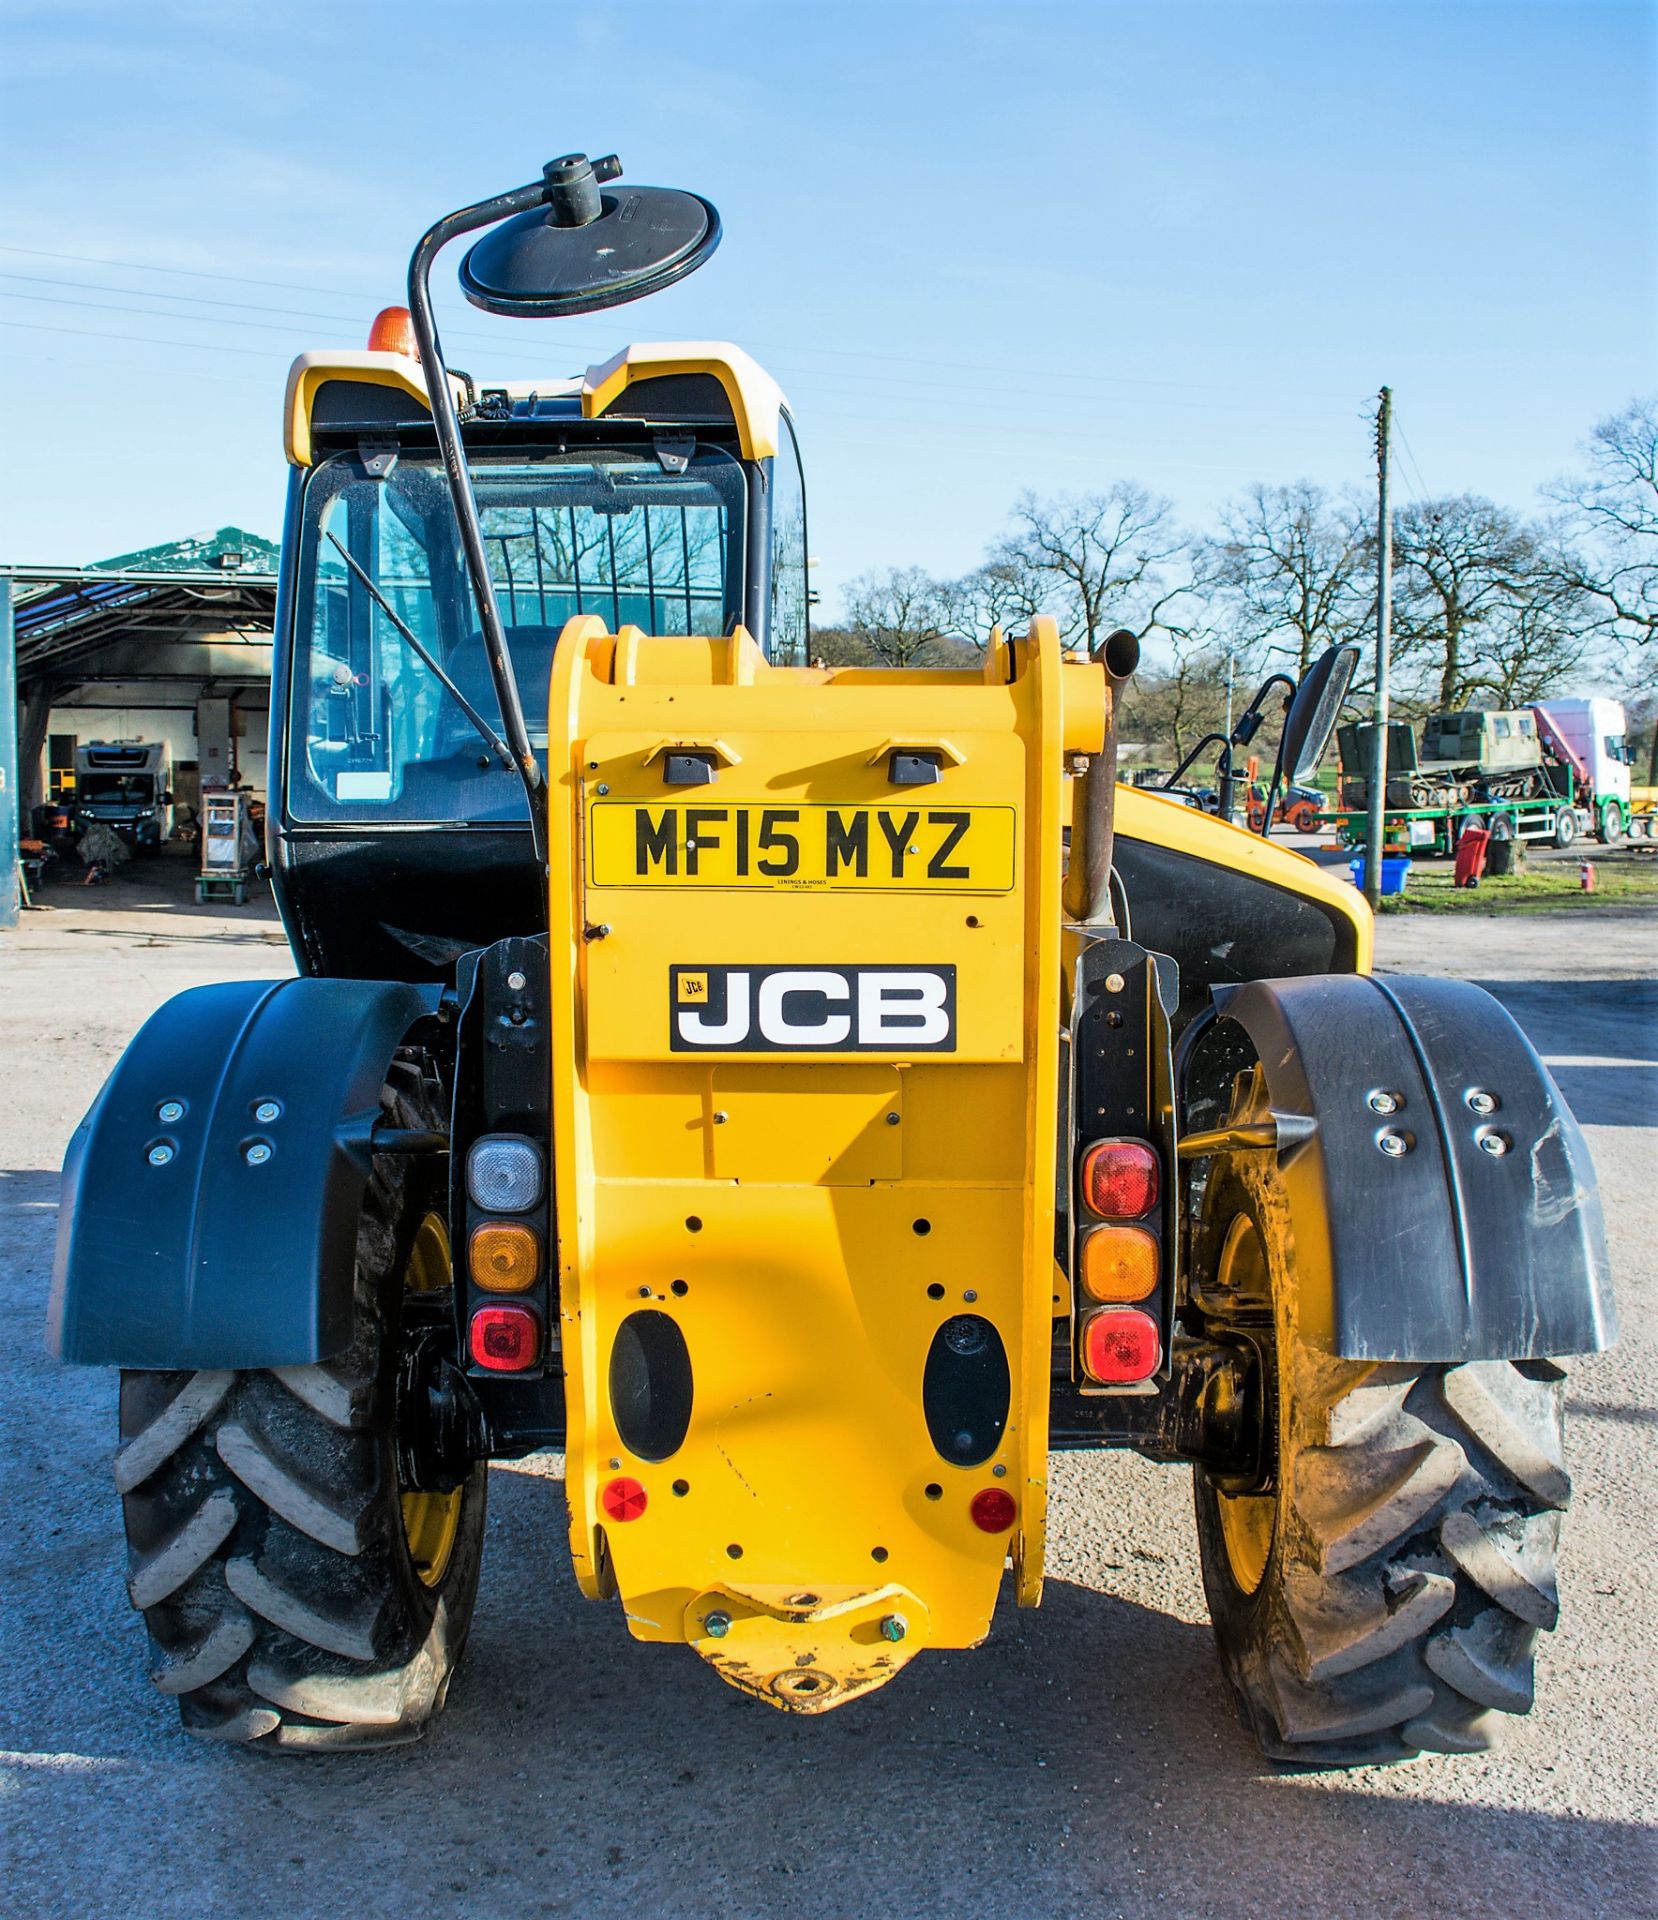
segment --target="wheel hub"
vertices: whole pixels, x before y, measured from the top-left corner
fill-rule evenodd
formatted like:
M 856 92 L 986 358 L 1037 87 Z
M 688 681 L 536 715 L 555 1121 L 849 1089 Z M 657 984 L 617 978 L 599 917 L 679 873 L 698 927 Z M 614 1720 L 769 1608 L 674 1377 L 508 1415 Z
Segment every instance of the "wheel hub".
M 482 1415 L 449 1355 L 451 1319 L 446 1300 L 452 1283 L 449 1236 L 442 1216 L 433 1210 L 421 1220 L 405 1269 L 403 1313 L 396 1390 L 396 1452 L 402 1522 L 410 1556 L 421 1582 L 434 1588 L 443 1580 L 458 1534 L 464 1483 L 483 1451 Z

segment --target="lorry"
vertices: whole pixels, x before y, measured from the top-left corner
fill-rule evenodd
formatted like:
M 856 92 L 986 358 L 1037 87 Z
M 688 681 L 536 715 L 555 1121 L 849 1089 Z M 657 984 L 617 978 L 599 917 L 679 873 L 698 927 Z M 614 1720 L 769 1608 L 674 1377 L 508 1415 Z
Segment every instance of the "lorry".
M 75 749 L 75 783 L 70 813 L 76 834 L 96 824 L 112 828 L 137 852 L 157 851 L 168 833 L 168 812 L 173 797 L 169 789 L 168 750 L 165 743 L 136 741 L 91 741 Z
M 1605 697 L 1551 699 L 1533 707 L 1542 743 L 1559 762 L 1570 769 L 1573 797 L 1581 818 L 1588 821 L 1601 845 L 1616 846 L 1626 835 L 1651 840 L 1653 827 L 1650 813 L 1636 814 L 1632 804 L 1632 752 L 1627 743 L 1627 719 L 1622 703 Z
M 1652 831 L 1632 805 L 1622 705 L 1605 699 L 1564 699 L 1513 710 L 1457 710 L 1429 714 L 1416 731 L 1404 722 L 1389 723 L 1384 838 L 1389 851 L 1451 857 L 1465 828 L 1478 826 L 1505 842 L 1539 841 L 1564 849 L 1591 831 L 1605 844 Z M 1353 722 L 1339 729 L 1342 807 L 1331 816 L 1345 845 L 1364 844 L 1374 725 Z
M 407 303 L 376 318 L 367 349 L 301 355 L 284 400 L 289 486 L 272 711 L 267 855 L 298 978 L 199 986 L 164 1004 L 133 1039 L 70 1145 L 47 1335 L 60 1359 L 121 1370 L 115 1477 L 155 1684 L 193 1734 L 273 1751 L 389 1746 L 418 1737 L 443 1708 L 477 1597 L 490 1462 L 562 1448 L 571 1567 L 587 1598 L 617 1602 L 631 1638 L 681 1650 L 660 1684 L 694 1685 L 697 1664 L 767 1708 L 816 1716 L 988 1638 L 999 1594 L 1041 1603 L 1053 1450 L 1121 1448 L 1194 1470 L 1197 1537 L 1221 1666 L 1264 1752 L 1336 1766 L 1482 1748 L 1532 1697 L 1535 1640 L 1556 1621 L 1555 1547 L 1571 1488 L 1562 1453 L 1563 1356 L 1604 1347 L 1615 1323 L 1594 1174 L 1570 1111 L 1514 1020 L 1472 984 L 1375 973 L 1364 900 L 1306 859 L 1164 795 L 1117 784 L 1115 713 L 1139 647 L 1127 629 L 1071 660 L 1051 617 L 990 634 L 970 667 L 811 666 L 805 500 L 793 418 L 777 386 L 741 348 L 712 341 L 634 344 L 572 376 L 496 382 L 449 371 L 431 309 L 432 262 L 463 235 L 462 291 L 489 313 L 546 320 L 621 306 L 700 268 L 721 232 L 701 195 L 618 183 L 619 162 L 567 154 L 526 184 L 437 220 L 411 258 Z M 1277 764 L 1305 782 L 1324 753 L 1357 655 L 1334 647 L 1289 688 Z

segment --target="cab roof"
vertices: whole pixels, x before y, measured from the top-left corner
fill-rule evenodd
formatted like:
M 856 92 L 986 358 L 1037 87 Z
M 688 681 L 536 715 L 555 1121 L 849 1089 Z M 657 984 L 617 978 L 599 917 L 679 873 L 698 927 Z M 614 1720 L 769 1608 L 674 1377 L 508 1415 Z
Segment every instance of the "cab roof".
M 778 385 L 743 349 L 722 341 L 633 344 L 575 378 L 476 384 L 451 374 L 458 407 L 476 407 L 476 417 L 504 424 L 566 418 L 626 420 L 660 426 L 715 427 L 735 434 L 743 458 L 764 459 L 777 453 L 784 400 Z M 298 468 L 313 465 L 319 438 L 428 424 L 431 416 L 425 372 L 416 358 L 392 351 L 304 353 L 290 368 L 284 408 L 285 453 Z

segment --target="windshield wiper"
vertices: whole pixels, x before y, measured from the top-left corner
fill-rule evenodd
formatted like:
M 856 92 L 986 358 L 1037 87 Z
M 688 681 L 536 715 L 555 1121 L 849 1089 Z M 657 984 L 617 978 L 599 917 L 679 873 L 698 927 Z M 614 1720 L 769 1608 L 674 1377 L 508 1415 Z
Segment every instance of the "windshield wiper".
M 506 771 L 515 771 L 517 764 L 508 746 L 474 707 L 439 663 L 397 613 L 363 567 L 332 532 L 328 531 L 324 536 L 334 547 L 360 581 L 380 609 L 416 655 L 454 699 L 481 738 L 500 759 Z

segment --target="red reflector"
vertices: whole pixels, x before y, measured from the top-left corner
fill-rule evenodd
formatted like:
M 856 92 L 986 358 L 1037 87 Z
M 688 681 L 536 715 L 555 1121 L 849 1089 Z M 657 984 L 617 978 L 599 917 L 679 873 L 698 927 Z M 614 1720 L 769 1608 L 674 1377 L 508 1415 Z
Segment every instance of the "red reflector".
M 540 1356 L 540 1325 L 536 1316 L 523 1306 L 485 1306 L 475 1312 L 470 1320 L 469 1341 L 471 1356 L 480 1367 L 495 1371 L 518 1371 L 533 1366 Z
M 411 315 L 407 308 L 394 306 L 381 310 L 372 322 L 368 338 L 368 350 L 397 353 L 418 360 L 419 356 Z
M 1103 1142 L 1091 1148 L 1084 1159 L 1082 1177 L 1083 1196 L 1090 1209 L 1099 1216 L 1115 1219 L 1136 1219 L 1157 1205 L 1160 1187 L 1160 1168 L 1156 1154 L 1145 1142 L 1125 1140 Z
M 1091 1380 L 1101 1384 L 1124 1384 L 1148 1379 L 1156 1370 L 1162 1357 L 1158 1324 L 1148 1315 L 1135 1309 L 1114 1309 L 1096 1313 L 1085 1322 L 1082 1335 L 1082 1363 Z
M 976 1527 L 988 1533 L 1002 1533 L 1013 1526 L 1016 1516 L 1016 1507 L 1013 1497 L 1004 1489 L 997 1487 L 982 1490 L 974 1496 L 970 1504 L 970 1515 Z
M 601 1503 L 606 1516 L 612 1521 L 623 1522 L 635 1520 L 644 1513 L 648 1500 L 645 1488 L 636 1479 L 624 1476 L 609 1481 L 602 1490 Z

